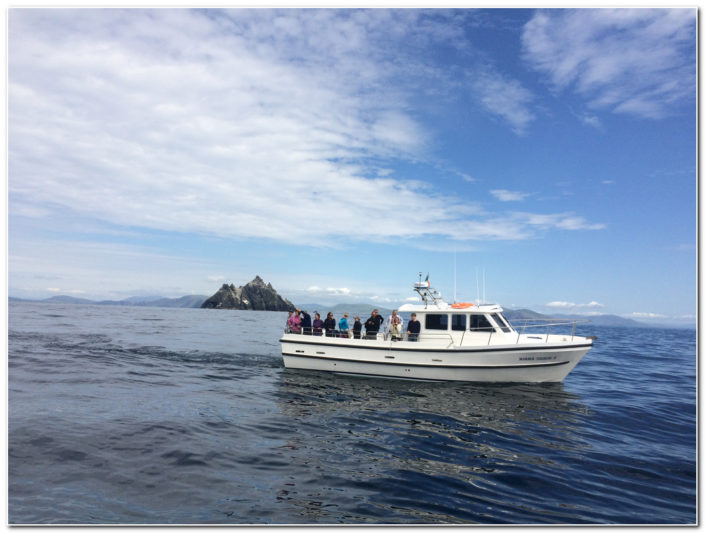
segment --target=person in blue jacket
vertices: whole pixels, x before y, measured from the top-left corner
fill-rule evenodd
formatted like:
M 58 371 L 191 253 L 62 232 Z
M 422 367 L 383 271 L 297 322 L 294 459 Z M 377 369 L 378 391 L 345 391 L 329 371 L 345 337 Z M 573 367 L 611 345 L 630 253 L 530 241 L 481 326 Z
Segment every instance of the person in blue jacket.
M 349 328 L 348 321 L 348 313 L 344 313 L 343 317 L 340 320 L 338 325 L 338 329 L 340 333 L 340 336 L 346 338 L 348 337 Z

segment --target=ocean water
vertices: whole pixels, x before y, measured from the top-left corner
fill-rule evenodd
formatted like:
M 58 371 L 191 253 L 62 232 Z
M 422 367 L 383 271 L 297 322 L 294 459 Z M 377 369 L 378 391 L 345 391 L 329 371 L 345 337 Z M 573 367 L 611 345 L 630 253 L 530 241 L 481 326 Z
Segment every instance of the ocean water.
M 286 313 L 14 303 L 9 304 L 8 417 L 8 522 L 12 524 L 692 524 L 697 522 L 696 427 L 696 334 L 694 330 L 612 328 L 583 326 L 580 333 L 599 336 L 595 346 L 562 384 L 520 385 L 443 384 L 343 377 L 320 373 L 284 370 L 279 341 Z

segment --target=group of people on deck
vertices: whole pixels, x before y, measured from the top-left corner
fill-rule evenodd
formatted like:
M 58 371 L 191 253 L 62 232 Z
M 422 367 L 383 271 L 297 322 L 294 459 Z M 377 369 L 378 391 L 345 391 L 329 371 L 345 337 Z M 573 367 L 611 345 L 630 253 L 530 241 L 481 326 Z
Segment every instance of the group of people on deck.
M 305 310 L 298 309 L 289 312 L 289 316 L 287 320 L 287 329 L 292 333 L 302 333 L 306 335 L 315 335 L 320 336 L 324 334 L 329 337 L 338 337 L 362 339 L 362 324 L 359 316 L 354 316 L 354 321 L 351 329 L 348 320 L 349 314 L 346 312 L 337 324 L 332 312 L 328 313 L 324 321 L 318 312 L 314 312 L 314 320 Z M 384 323 L 386 333 L 390 334 L 391 340 L 403 340 L 403 319 L 394 309 L 386 322 L 375 308 L 364 324 L 365 330 L 365 339 L 375 339 Z M 416 318 L 416 314 L 412 312 L 411 319 L 407 326 L 407 340 L 417 342 L 420 331 L 420 323 Z

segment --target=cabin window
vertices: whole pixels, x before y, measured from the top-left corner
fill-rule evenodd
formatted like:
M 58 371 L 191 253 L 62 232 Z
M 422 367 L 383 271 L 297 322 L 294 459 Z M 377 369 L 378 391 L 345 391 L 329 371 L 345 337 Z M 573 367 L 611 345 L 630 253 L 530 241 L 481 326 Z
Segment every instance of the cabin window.
M 425 330 L 448 330 L 448 314 L 426 314 L 425 321 Z
M 465 314 L 452 314 L 451 317 L 451 329 L 455 331 L 465 331 L 466 329 L 467 319 Z
M 470 331 L 485 331 L 490 332 L 495 330 L 485 315 L 473 314 L 470 317 Z
M 499 325 L 503 332 L 511 332 L 511 328 L 508 323 L 505 317 L 501 314 L 497 313 L 498 314 L 493 314 L 492 317 L 494 319 L 496 324 Z

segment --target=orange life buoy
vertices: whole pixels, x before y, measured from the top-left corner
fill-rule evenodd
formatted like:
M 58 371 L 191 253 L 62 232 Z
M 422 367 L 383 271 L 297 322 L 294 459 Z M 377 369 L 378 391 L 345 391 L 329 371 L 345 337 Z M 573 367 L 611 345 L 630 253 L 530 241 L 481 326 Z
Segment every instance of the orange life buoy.
M 451 306 L 452 308 L 457 309 L 464 309 L 473 306 L 473 303 L 453 303 Z

